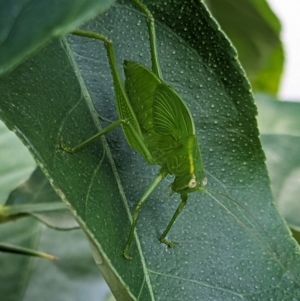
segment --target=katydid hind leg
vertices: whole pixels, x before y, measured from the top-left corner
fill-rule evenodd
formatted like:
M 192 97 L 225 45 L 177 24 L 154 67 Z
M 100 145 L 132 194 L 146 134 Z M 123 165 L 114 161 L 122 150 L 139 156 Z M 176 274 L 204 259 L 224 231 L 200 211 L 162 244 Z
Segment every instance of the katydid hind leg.
M 101 34 L 95 32 L 91 32 L 82 30 L 75 30 L 72 34 L 84 37 L 99 40 L 103 42 L 106 50 L 109 63 L 112 75 L 117 107 L 120 120 L 123 120 L 122 126 L 125 137 L 130 147 L 134 149 L 143 155 L 145 159 L 148 163 L 152 163 L 152 157 L 148 149 L 143 141 L 142 136 L 141 129 L 134 111 L 132 107 L 124 87 L 120 74 L 118 70 L 117 61 L 113 44 L 111 40 L 107 37 Z
M 115 93 L 119 116 L 120 120 L 115 122 L 97 134 L 93 136 L 77 146 L 71 148 L 66 146 L 62 140 L 60 147 L 64 150 L 70 153 L 74 153 L 75 152 L 97 138 L 107 133 L 114 128 L 120 124 L 122 124 L 124 133 L 127 141 L 130 146 L 142 154 L 148 163 L 152 163 L 152 157 L 148 149 L 143 141 L 140 128 L 134 112 L 132 108 L 129 100 L 126 93 L 118 70 L 116 57 L 112 41 L 104 35 L 98 33 L 81 30 L 75 30 L 72 34 L 86 38 L 90 38 L 102 41 L 104 43 L 106 50 L 108 59 L 112 74 Z
M 141 1 L 137 0 L 131 0 L 134 5 L 143 13 L 146 15 L 147 21 L 148 32 L 149 36 L 150 44 L 151 59 L 152 63 L 152 70 L 154 74 L 162 80 L 163 80 L 163 78 L 161 70 L 159 63 L 157 50 L 156 37 L 155 23 L 154 18 L 151 12 Z

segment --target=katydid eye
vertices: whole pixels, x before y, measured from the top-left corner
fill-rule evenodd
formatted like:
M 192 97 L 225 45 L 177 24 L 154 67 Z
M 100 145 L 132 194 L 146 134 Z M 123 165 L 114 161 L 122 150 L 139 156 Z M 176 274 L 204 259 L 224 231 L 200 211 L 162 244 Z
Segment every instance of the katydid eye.
M 190 188 L 194 188 L 197 184 L 196 178 L 195 180 L 194 178 L 190 180 L 188 184 L 189 189 Z

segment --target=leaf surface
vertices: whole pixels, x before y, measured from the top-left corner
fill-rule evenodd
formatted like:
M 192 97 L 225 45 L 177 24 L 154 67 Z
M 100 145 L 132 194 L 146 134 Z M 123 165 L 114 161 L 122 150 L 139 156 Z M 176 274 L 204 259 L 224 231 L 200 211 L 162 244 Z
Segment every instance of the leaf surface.
M 69 145 L 74 145 L 96 133 L 100 128 L 98 114 L 110 120 L 117 120 L 111 75 L 103 45 L 99 42 L 72 36 L 66 41 L 52 43 L 5 78 L 1 78 L 0 87 L 4 92 L 4 101 L 0 104 L 1 116 L 10 127 L 17 129 L 20 137 L 29 148 L 61 197 L 67 202 L 94 246 L 94 257 L 118 300 L 246 300 L 260 300 L 299 297 L 299 250 L 274 206 L 255 117 L 257 112 L 248 82 L 245 78 L 233 48 L 199 1 L 170 1 L 147 2 L 157 21 L 158 52 L 164 79 L 173 86 L 191 110 L 201 147 L 208 182 L 207 190 L 222 191 L 244 207 L 239 207 L 227 198 L 212 192 L 215 198 L 199 192 L 189 196 L 188 204 L 169 233 L 169 238 L 181 243 L 169 250 L 157 240 L 180 202 L 176 194 L 168 199 L 166 189 L 172 178 L 167 178 L 151 196 L 142 211 L 138 221 L 136 241 L 131 248 L 132 262 L 122 258 L 122 251 L 130 226 L 130 213 L 140 196 L 158 171 L 159 167 L 146 165 L 141 156 L 128 147 L 120 128 L 73 155 L 62 152 L 57 147 L 62 136 Z M 111 9 L 109 13 L 90 22 L 84 28 L 105 34 L 114 41 L 120 73 L 124 59 L 139 61 L 150 67 L 149 43 L 144 17 L 131 6 L 122 2 Z

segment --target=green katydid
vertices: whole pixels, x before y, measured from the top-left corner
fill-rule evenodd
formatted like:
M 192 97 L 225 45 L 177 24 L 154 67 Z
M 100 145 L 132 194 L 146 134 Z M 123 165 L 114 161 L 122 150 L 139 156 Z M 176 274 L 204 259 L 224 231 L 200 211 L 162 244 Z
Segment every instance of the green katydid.
M 193 118 L 184 102 L 174 89 L 168 84 L 163 79 L 157 55 L 154 19 L 150 11 L 139 0 L 132 0 L 136 7 L 146 15 L 149 34 L 152 65 L 152 71 L 139 63 L 131 61 L 124 61 L 124 68 L 126 79 L 124 85 L 119 74 L 113 44 L 107 37 L 101 34 L 79 30 L 74 31 L 73 34 L 84 37 L 96 39 L 104 42 L 112 74 L 119 119 L 92 137 L 73 148 L 62 145 L 63 149 L 72 153 L 83 147 L 88 143 L 121 125 L 126 139 L 129 145 L 143 156 L 147 163 L 161 166 L 160 171 L 141 197 L 136 206 L 132 218 L 132 223 L 124 251 L 125 258 L 132 258 L 129 254 L 129 247 L 132 241 L 138 216 L 142 206 L 161 181 L 169 174 L 174 175 L 175 179 L 171 185 L 172 191 L 180 194 L 181 201 L 166 228 L 158 239 L 170 248 L 175 243 L 166 239 L 167 235 L 179 214 L 187 203 L 188 193 L 199 191 L 206 191 L 204 187 L 206 182 L 199 142 L 196 136 Z M 227 212 L 232 213 L 221 204 Z M 235 219 L 240 223 L 240 219 Z
M 73 153 L 95 139 L 107 133 L 121 124 L 128 144 L 138 152 L 142 154 L 145 160 L 150 164 L 161 165 L 160 171 L 141 197 L 133 213 L 131 229 L 124 250 L 124 256 L 131 259 L 128 250 L 133 238 L 134 231 L 140 209 L 147 199 L 162 180 L 169 174 L 174 175 L 175 179 L 171 186 L 172 191 L 180 194 L 181 201 L 165 230 L 158 239 L 171 248 L 174 243 L 166 239 L 168 233 L 177 217 L 187 203 L 188 193 L 203 190 L 206 182 L 199 143 L 196 136 L 194 122 L 188 108 L 174 89 L 163 80 L 157 54 L 154 18 L 146 6 L 137 0 L 132 0 L 136 7 L 146 15 L 149 34 L 152 64 L 152 71 L 137 62 L 129 61 L 124 61 L 124 69 L 126 77 L 124 88 L 118 69 L 113 44 L 108 38 L 101 34 L 77 30 L 73 34 L 103 41 L 106 48 L 113 79 L 118 112 L 120 119 L 92 137 L 74 148 L 69 148 L 62 144 L 62 148 L 67 151 Z

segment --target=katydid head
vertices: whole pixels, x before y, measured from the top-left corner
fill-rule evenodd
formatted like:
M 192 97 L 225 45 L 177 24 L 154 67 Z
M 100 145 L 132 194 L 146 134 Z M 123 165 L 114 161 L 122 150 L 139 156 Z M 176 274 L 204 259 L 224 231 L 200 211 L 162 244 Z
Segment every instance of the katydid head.
M 207 182 L 207 178 L 202 175 L 203 174 L 199 175 L 192 173 L 194 174 L 190 174 L 181 176 L 176 176 L 173 183 L 172 182 L 171 187 L 172 191 L 179 193 L 190 193 L 204 189 L 203 188 Z

